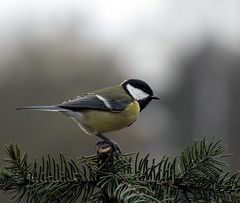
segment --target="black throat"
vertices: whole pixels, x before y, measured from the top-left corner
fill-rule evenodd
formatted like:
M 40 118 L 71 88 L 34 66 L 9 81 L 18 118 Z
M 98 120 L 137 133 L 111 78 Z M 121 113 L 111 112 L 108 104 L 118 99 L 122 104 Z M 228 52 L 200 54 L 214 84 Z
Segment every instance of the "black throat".
M 138 100 L 139 105 L 140 107 L 140 111 L 141 111 L 149 104 L 152 99 L 153 98 L 149 97 L 147 98 L 142 100 Z

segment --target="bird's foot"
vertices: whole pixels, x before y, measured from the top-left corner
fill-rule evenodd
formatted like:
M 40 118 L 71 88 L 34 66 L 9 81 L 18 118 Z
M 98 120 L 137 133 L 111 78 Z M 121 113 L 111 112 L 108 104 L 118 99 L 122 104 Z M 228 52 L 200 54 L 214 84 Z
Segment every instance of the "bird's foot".
M 115 141 L 108 139 L 107 140 L 101 141 L 96 144 L 96 147 L 97 153 L 106 153 L 121 154 L 122 152 L 121 148 L 120 147 Z

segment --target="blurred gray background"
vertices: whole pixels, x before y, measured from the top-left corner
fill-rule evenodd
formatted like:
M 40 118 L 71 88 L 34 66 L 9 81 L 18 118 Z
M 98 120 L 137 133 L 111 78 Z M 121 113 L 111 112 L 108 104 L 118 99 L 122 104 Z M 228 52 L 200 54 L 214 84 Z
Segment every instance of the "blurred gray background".
M 150 152 L 152 156 L 157 158 L 165 155 L 176 156 L 186 144 L 204 136 L 211 137 L 223 137 L 223 142 L 227 144 L 229 152 L 233 152 L 234 156 L 228 159 L 231 169 L 240 169 L 240 134 L 240 91 L 240 0 L 208 1 L 173 0 L 163 1 L 126 0 L 116 1 L 109 0 L 97 1 L 67 0 L 59 1 L 55 0 L 39 1 L 24 0 L 20 2 L 9 0 L 0 3 L 0 130 L 0 155 L 1 159 L 6 156 L 5 145 L 11 143 L 17 143 L 30 154 L 30 158 L 39 157 L 48 153 L 57 157 L 58 152 L 62 152 L 68 157 L 75 157 L 95 153 L 94 146 L 98 139 L 83 133 L 73 121 L 58 113 L 15 111 L 17 106 L 55 104 L 98 88 L 117 84 L 128 78 L 138 78 L 147 81 L 161 98 L 161 100 L 152 102 L 142 113 L 138 120 L 129 128 L 116 132 L 108 133 L 109 137 L 117 141 L 125 152 L 139 151 L 143 155 Z M 4 196 L 0 201 L 7 202 L 8 197 Z

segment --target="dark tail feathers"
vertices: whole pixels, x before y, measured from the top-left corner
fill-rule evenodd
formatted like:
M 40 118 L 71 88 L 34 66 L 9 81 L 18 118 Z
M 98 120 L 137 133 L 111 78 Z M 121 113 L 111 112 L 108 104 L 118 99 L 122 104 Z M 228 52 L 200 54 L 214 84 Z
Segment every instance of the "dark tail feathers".
M 31 110 L 46 111 L 51 111 L 55 112 L 62 111 L 66 111 L 66 109 L 64 109 L 56 105 L 50 105 L 48 106 L 29 106 L 17 108 L 16 110 Z

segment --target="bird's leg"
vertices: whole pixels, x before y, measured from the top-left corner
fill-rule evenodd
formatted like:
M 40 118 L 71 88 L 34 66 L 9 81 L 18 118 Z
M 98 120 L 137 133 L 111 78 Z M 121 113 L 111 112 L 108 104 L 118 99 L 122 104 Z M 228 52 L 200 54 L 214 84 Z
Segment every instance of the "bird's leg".
M 113 153 L 121 154 L 122 152 L 122 151 L 119 145 L 114 141 L 106 137 L 102 134 L 100 133 L 96 133 L 95 135 L 100 138 L 104 140 L 104 142 L 108 143 L 112 148 L 113 149 Z

